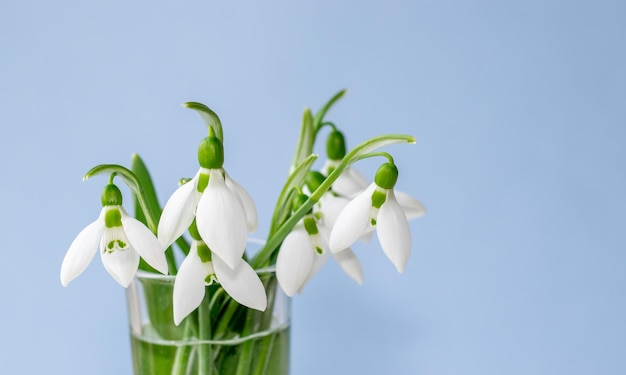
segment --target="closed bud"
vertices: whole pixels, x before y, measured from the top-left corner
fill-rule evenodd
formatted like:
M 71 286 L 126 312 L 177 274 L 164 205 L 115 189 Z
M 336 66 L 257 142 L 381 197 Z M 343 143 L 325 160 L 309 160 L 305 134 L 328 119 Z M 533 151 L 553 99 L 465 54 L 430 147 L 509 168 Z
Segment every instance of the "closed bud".
M 375 183 L 380 187 L 386 189 L 392 189 L 395 185 L 397 181 L 398 175 L 398 170 L 396 166 L 392 163 L 385 163 L 380 166 L 376 173 L 375 178 Z
M 326 145 L 327 157 L 331 160 L 339 160 L 343 159 L 346 154 L 346 150 L 345 139 L 343 135 L 340 131 L 336 130 L 332 130 L 328 136 Z
M 307 187 L 311 193 L 315 191 L 322 184 L 326 178 L 323 174 L 318 171 L 309 171 L 306 176 L 305 181 Z
M 300 193 L 293 198 L 292 204 L 293 210 L 293 211 L 297 211 L 308 199 L 309 198 L 306 194 Z
M 221 141 L 216 137 L 210 135 L 202 140 L 198 148 L 198 160 L 201 167 L 209 169 L 217 169 L 222 168 L 224 161 L 224 154 L 223 145 Z
M 112 184 L 107 184 L 102 193 L 101 198 L 102 206 L 111 206 L 122 205 L 122 194 L 120 190 L 116 185 Z

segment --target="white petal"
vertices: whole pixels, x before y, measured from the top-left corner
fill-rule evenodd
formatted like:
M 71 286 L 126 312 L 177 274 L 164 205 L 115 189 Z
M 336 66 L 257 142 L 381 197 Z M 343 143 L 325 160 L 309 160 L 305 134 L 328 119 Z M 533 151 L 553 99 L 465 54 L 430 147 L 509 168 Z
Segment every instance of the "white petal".
M 305 285 L 322 269 L 326 262 L 328 258 L 328 251 L 322 254 L 314 253 L 313 258 L 313 263 L 309 272 L 306 279 L 298 290 L 298 294 L 302 293 Z
M 104 224 L 101 213 L 100 217 L 86 227 L 79 233 L 70 246 L 64 258 L 61 268 L 60 278 L 63 286 L 67 286 L 70 282 L 84 271 L 95 255 L 98 249 L 104 228 Z
M 259 277 L 252 267 L 244 261 L 239 262 L 236 268 L 232 269 L 216 255 L 214 253 L 212 259 L 216 277 L 226 292 L 235 300 L 241 304 L 250 308 L 263 311 L 267 308 L 267 298 L 264 287 Z
M 120 209 L 122 216 L 121 221 L 126 235 L 131 245 L 146 262 L 155 269 L 164 274 L 168 274 L 168 266 L 163 247 L 152 232 L 141 222 L 131 217 L 122 208 Z
M 292 296 L 303 286 L 307 279 L 313 264 L 314 250 L 307 232 L 301 227 L 296 227 L 293 231 L 288 234 L 281 245 L 277 258 L 276 265 L 276 271 L 277 279 L 281 287 L 288 296 Z
M 101 258 L 105 268 L 114 279 L 121 285 L 126 288 L 131 282 L 135 275 L 139 265 L 139 260 L 140 258 L 137 252 L 130 246 L 124 250 L 116 250 L 112 252 L 100 251 L 101 255 Z M 101 249 L 105 247 L 101 245 Z
M 365 191 L 349 202 L 339 215 L 332 229 L 329 242 L 331 252 L 335 253 L 345 249 L 351 246 L 367 229 L 370 220 L 371 204 L 371 196 L 376 186 L 373 182 Z
M 338 194 L 345 197 L 349 198 L 353 198 L 367 188 L 369 184 L 368 180 L 359 172 L 351 167 L 347 167 L 342 173 L 335 181 L 332 186 L 332 190 Z
M 371 239 L 373 236 L 375 227 L 370 225 L 369 227 L 368 225 L 363 235 L 359 237 L 359 240 L 365 243 L 368 243 Z
M 199 257 L 197 251 L 197 241 L 193 240 L 191 244 L 190 252 L 184 260 L 181 265 L 175 280 L 173 294 L 173 302 L 174 324 L 179 325 L 181 321 L 198 307 L 204 298 L 205 290 L 205 279 L 208 275 L 209 263 L 204 264 Z
M 303 288 L 321 269 L 325 264 L 327 260 L 328 256 L 330 252 L 327 244 L 330 233 L 330 231 L 325 227 L 323 223 L 318 223 L 317 228 L 318 226 L 319 235 L 309 235 L 309 237 L 314 249 L 313 263 L 308 274 L 306 279 L 298 291 L 299 294 L 302 293 Z M 321 248 L 324 253 L 320 254 L 316 251 L 318 246 Z
M 394 194 L 393 190 L 389 190 L 386 201 L 380 209 L 377 221 L 377 232 L 380 244 L 384 252 L 400 273 L 403 272 L 409 258 L 411 247 L 411 235 L 409 226 L 404 212 L 396 200 Z
M 246 231 L 247 227 L 245 211 L 238 196 L 226 187 L 222 174 L 220 170 L 211 170 L 209 183 L 202 196 L 198 205 L 196 216 L 196 220 L 199 233 L 208 247 L 233 269 L 237 266 L 241 259 L 246 247 Z
M 333 227 L 340 213 L 350 201 L 349 199 L 342 197 L 334 196 L 331 192 L 323 195 L 322 199 L 320 200 L 320 204 L 322 215 L 322 220 L 325 226 L 329 228 Z
M 334 257 L 342 269 L 345 273 L 359 284 L 363 284 L 363 272 L 360 263 L 358 259 L 352 250 L 349 248 L 333 254 Z
M 357 257 L 350 248 L 332 254 L 339 264 L 344 272 L 359 284 L 363 284 L 363 272 L 360 264 Z M 321 224 L 318 228 L 323 238 L 326 239 L 329 237 L 329 229 Z
M 242 185 L 241 185 L 230 177 L 227 173 L 226 175 L 225 182 L 227 187 L 229 188 L 237 194 L 241 200 L 246 216 L 247 226 L 249 232 L 255 232 L 258 226 L 258 217 L 256 207 L 254 202 L 252 198 Z
M 159 221 L 158 230 L 158 238 L 163 248 L 167 248 L 187 230 L 193 221 L 197 204 L 200 194 L 197 190 L 197 181 L 200 173 L 199 171 L 192 180 L 179 187 L 171 196 L 168 200 L 163 210 Z
M 408 194 L 400 191 L 395 191 L 396 200 L 402 208 L 408 220 L 423 216 L 426 212 L 425 207 L 419 201 Z

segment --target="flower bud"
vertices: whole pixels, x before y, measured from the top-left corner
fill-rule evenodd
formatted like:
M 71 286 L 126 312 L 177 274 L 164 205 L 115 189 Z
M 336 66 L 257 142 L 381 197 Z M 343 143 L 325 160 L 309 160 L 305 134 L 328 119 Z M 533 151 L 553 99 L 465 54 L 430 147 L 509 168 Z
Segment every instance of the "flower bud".
M 306 194 L 300 193 L 293 198 L 292 204 L 293 210 L 293 211 L 297 211 L 308 199 L 308 197 Z
M 380 187 L 386 189 L 392 189 L 395 185 L 397 181 L 398 175 L 398 170 L 396 166 L 392 163 L 385 163 L 380 166 L 376 173 L 375 178 L 375 183 Z
M 312 194 L 324 181 L 326 177 L 321 173 L 318 171 L 309 171 L 306 176 L 305 181 L 307 187 Z
M 116 185 L 112 184 L 107 184 L 104 189 L 101 196 L 101 200 L 102 206 L 111 206 L 122 205 L 122 194 L 120 190 Z
M 345 138 L 341 132 L 337 130 L 332 130 L 327 139 L 326 147 L 327 155 L 330 160 L 341 160 L 346 154 Z
M 202 140 L 198 148 L 198 160 L 201 167 L 209 169 L 217 169 L 222 168 L 224 160 L 224 154 L 223 145 L 221 141 L 216 137 L 210 135 Z

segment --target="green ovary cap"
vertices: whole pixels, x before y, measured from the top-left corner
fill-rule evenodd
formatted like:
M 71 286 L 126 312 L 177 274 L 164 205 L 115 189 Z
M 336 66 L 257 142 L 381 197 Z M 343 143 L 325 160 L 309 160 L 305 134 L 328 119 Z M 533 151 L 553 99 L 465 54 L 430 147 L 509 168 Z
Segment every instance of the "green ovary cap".
M 224 155 L 223 144 L 217 137 L 213 136 L 208 136 L 203 139 L 200 143 L 198 150 L 198 160 L 201 167 L 209 169 L 217 169 L 222 168 L 224 161 Z
M 325 176 L 321 173 L 318 171 L 309 171 L 306 176 L 305 181 L 306 185 L 310 191 L 310 192 L 314 192 L 324 181 L 325 180 Z
M 198 245 L 197 249 L 199 258 L 200 258 L 203 263 L 207 263 L 211 261 L 212 257 L 211 252 L 208 246 L 203 242 L 199 242 Z
M 122 227 L 121 217 L 121 213 L 119 209 L 117 208 L 111 208 L 106 211 L 104 219 L 105 223 L 105 227 L 108 228 Z
M 346 151 L 345 138 L 341 132 L 337 130 L 333 130 L 328 136 L 326 146 L 327 155 L 330 160 L 341 160 L 346 155 Z
M 107 184 L 102 193 L 101 198 L 102 206 L 113 206 L 122 205 L 122 194 L 120 190 L 116 185 L 112 184 Z
M 381 165 L 377 171 L 375 177 L 375 183 L 380 187 L 386 189 L 392 189 L 395 185 L 397 181 L 398 175 L 398 169 L 394 164 L 390 163 L 386 163 Z
M 315 219 L 309 216 L 304 218 L 303 222 L 306 230 L 309 235 L 315 235 L 319 233 L 319 232 Z
M 373 193 L 371 198 L 372 206 L 373 207 L 380 209 L 386 200 L 387 196 L 386 191 L 381 191 L 377 188 Z M 375 225 L 375 222 L 372 222 L 372 225 Z
M 191 236 L 194 240 L 198 240 L 198 241 L 202 240 L 197 228 L 195 217 L 194 219 L 188 230 Z

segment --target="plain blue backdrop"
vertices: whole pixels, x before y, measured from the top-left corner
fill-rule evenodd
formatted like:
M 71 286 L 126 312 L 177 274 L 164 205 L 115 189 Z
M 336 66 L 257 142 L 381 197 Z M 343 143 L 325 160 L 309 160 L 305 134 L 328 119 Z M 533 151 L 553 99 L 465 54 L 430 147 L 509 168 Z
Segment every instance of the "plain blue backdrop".
M 418 144 L 389 147 L 401 171 L 398 187 L 420 199 L 430 212 L 412 223 L 413 251 L 405 274 L 398 274 L 376 243 L 356 248 L 365 272 L 365 285 L 357 286 L 332 261 L 293 301 L 292 374 L 410 374 L 429 375 L 626 374 L 626 3 L 619 1 L 326 1 L 25 1 L 4 2 L 0 16 L 0 95 L 3 267 L 0 356 L 4 374 L 131 374 L 131 367 L 124 290 L 107 275 L 97 257 L 84 274 L 63 289 L 58 275 L 63 256 L 77 232 L 97 217 L 104 176 L 82 183 L 81 176 L 96 163 L 129 163 L 131 153 L 138 152 L 149 165 L 163 201 L 176 189 L 176 180 L 196 172 L 195 150 L 206 129 L 197 115 L 179 104 L 196 100 L 211 106 L 222 118 L 226 136 L 226 168 L 256 199 L 261 221 L 257 236 L 263 236 L 292 155 L 304 107 L 316 109 L 342 87 L 350 91 L 327 116 L 348 134 L 349 147 L 380 133 L 411 133 Z M 371 178 L 376 166 L 365 161 L 358 168 Z

